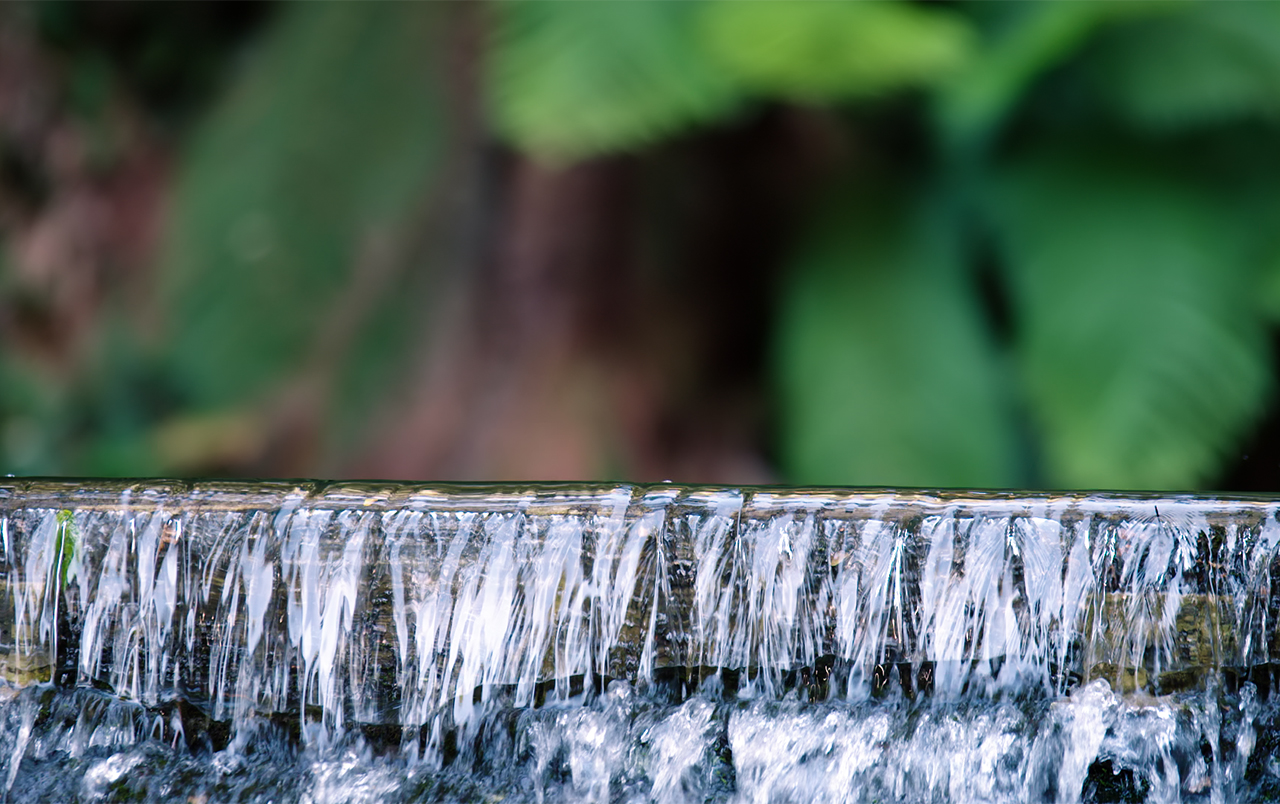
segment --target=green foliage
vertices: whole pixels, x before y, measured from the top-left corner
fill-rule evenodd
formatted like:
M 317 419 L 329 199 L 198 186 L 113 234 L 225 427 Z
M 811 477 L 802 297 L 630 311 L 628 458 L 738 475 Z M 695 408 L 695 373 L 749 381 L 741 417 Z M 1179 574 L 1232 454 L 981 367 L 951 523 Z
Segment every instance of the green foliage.
M 1259 304 L 1272 323 L 1280 321 L 1280 243 L 1273 242 L 1271 251 L 1263 267 L 1261 279 L 1259 283 Z
M 732 81 L 696 45 L 691 19 L 700 10 L 698 2 L 658 2 L 601 3 L 556 1 L 552 2 L 507 2 L 496 5 L 489 61 L 489 96 L 496 127 L 516 144 L 546 158 L 564 160 L 635 148 L 693 125 L 721 118 L 736 108 L 741 96 Z
M 949 10 L 895 2 L 832 3 L 800 0 L 786 3 L 753 3 L 719 2 L 707 4 L 700 22 L 707 49 L 743 85 L 762 95 L 817 101 L 876 96 L 908 87 L 934 84 L 965 65 L 976 43 L 969 20 Z
M 955 74 L 937 98 L 938 117 L 942 132 L 951 144 L 968 144 L 988 136 L 1007 116 L 1035 80 L 1073 55 L 1099 27 L 1131 17 L 1162 13 L 1168 7 L 1166 3 L 1128 0 L 1081 0 L 1077 2 L 1052 3 L 999 4 L 990 26 L 994 28 L 980 58 L 974 59 L 969 69 Z
M 0 407 L 6 414 L 0 441 L 0 457 L 9 471 L 31 474 L 51 474 L 60 469 L 52 446 L 60 434 L 66 406 L 63 399 L 45 384 L 40 383 L 28 368 L 6 355 L 0 362 Z
M 1213 197 L 1166 164 L 1149 166 L 1115 148 L 1101 155 L 1044 148 L 1011 165 L 996 187 L 995 219 L 1018 317 L 1018 355 L 1029 404 L 1043 435 L 1044 455 L 1051 482 L 1064 486 L 1179 488 L 1201 483 L 1260 409 L 1269 386 L 1267 348 L 1260 319 L 1250 297 L 1252 273 L 1240 245 L 1243 234 Z
M 903 89 L 936 83 L 963 65 L 974 47 L 973 31 L 964 18 L 949 11 L 894 2 L 836 3 L 638 2 L 634 3 L 555 2 L 507 2 L 496 5 L 489 59 L 489 98 L 495 125 L 511 142 L 544 158 L 559 161 L 634 149 L 694 126 L 727 119 L 751 96 L 815 100 L 872 97 Z
M 956 221 L 928 196 L 882 190 L 834 207 L 825 222 L 799 250 L 789 271 L 776 357 L 783 404 L 782 423 L 787 477 L 795 482 L 867 485 L 1008 486 L 1014 482 L 1014 444 L 1005 378 L 966 280 L 963 242 Z
M 1280 205 L 1275 183 L 1248 177 L 1245 170 L 1191 172 L 1203 153 L 1231 153 L 1242 121 L 1270 120 L 1280 94 L 1280 14 L 1272 6 L 1120 2 L 923 6 L 909 3 L 503 2 L 492 7 L 486 90 L 495 128 L 513 144 L 541 158 L 562 161 L 635 150 L 698 126 L 728 123 L 749 100 L 841 104 L 900 94 L 894 135 L 916 125 L 924 161 L 936 164 L 947 181 L 919 182 L 917 164 L 894 166 L 876 137 L 878 109 L 861 109 L 868 159 L 846 179 L 842 197 L 787 259 L 774 347 L 786 478 L 797 482 L 928 485 L 1013 485 L 1041 479 L 1060 486 L 1185 487 L 1207 481 L 1262 410 L 1270 388 L 1265 308 L 1279 245 L 1260 232 Z M 257 218 L 222 215 L 217 233 L 189 241 L 198 254 L 217 248 L 234 228 L 241 243 L 279 242 L 288 215 L 338 222 L 358 207 L 295 211 L 279 199 L 299 196 L 286 179 L 268 178 L 277 161 L 309 175 L 318 162 L 294 160 L 292 142 L 318 126 L 281 123 L 279 129 L 228 126 L 216 166 L 261 138 L 272 145 L 222 197 L 219 207 L 266 211 Z M 283 79 L 236 102 L 258 104 L 255 121 L 289 98 L 306 111 L 312 78 L 352 29 L 333 11 L 302 14 L 330 44 L 305 53 L 277 44 Z M 997 244 L 996 290 L 1011 302 L 1013 326 L 1006 343 L 996 342 L 977 302 L 975 241 Z M 321 255 L 350 252 L 351 241 L 330 231 L 307 262 L 311 308 L 336 291 L 348 263 Z M 383 164 L 337 155 L 344 197 L 360 198 L 361 177 Z M 254 369 L 261 377 L 297 351 L 302 327 L 284 323 L 274 352 Z M 192 349 L 224 325 L 195 322 Z M 367 55 L 363 82 L 384 81 L 377 58 Z M 1164 134 L 1191 126 L 1202 139 L 1176 142 Z M 374 146 L 354 135 L 341 148 L 366 152 Z M 1028 474 L 1017 457 L 1037 457 L 1039 474 Z M 280 276 L 300 276 L 302 268 L 285 261 Z M 388 166 L 408 158 L 390 146 Z M 1117 119 L 1131 131 L 1100 131 Z M 396 192 L 381 208 L 394 218 Z M 1242 198 L 1259 211 L 1241 215 Z M 365 197 L 358 209 L 380 208 Z
M 440 5 L 303 4 L 287 8 L 259 52 L 259 60 L 207 121 L 190 149 L 178 189 L 177 213 L 163 261 L 168 279 L 171 370 L 197 407 L 219 407 L 254 397 L 315 352 L 327 327 L 360 282 L 370 239 L 406 224 L 424 188 L 439 168 L 443 135 L 442 102 L 425 76 L 438 44 Z
M 643 149 L 701 128 L 734 125 L 752 103 L 820 105 L 829 113 L 773 117 L 821 144 L 811 162 L 831 168 L 837 199 L 782 260 L 773 351 L 784 480 L 817 483 L 1188 488 L 1210 481 L 1263 412 L 1270 391 L 1268 330 L 1280 325 L 1280 208 L 1280 6 L 1268 3 L 1118 2 L 925 4 L 902 2 L 499 2 L 472 18 L 487 26 L 483 92 L 496 134 L 533 157 L 558 163 Z M 284 6 L 184 153 L 161 265 L 165 341 L 158 364 L 126 322 L 98 323 L 79 358 L 97 370 L 59 386 L 9 352 L 0 355 L 0 457 L 19 471 L 149 471 L 160 464 L 147 439 L 168 416 L 249 409 L 314 363 L 331 363 L 332 404 L 345 422 L 365 419 L 418 331 L 420 293 L 404 293 L 409 272 L 379 268 L 381 236 L 427 229 L 425 284 L 448 249 L 422 211 L 457 189 L 442 178 L 448 105 L 440 76 L 451 5 L 300 4 Z M 111 69 L 87 23 L 75 39 L 89 56 L 69 65 L 68 104 L 86 118 L 112 118 L 118 84 L 149 71 Z M 74 525 L 60 518 L 59 548 L 74 551 Z M 1010 309 L 1008 332 L 986 316 L 1004 300 Z M 17 271 L 0 264 L 0 290 L 20 287 Z M 669 253 L 671 242 L 643 242 L 648 255 Z
M 1274 119 L 1280 108 L 1280 7 L 1272 3 L 1183 4 L 1175 14 L 1118 27 L 1103 38 L 1091 62 L 1099 90 L 1119 115 L 1135 125 L 1158 132 L 1192 126 L 1208 126 L 1257 117 Z

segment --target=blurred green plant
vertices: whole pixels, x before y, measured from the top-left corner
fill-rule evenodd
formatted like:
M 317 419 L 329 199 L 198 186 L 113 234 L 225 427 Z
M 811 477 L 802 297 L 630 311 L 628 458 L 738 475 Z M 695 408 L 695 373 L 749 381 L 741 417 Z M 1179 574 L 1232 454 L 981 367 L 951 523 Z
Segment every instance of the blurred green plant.
M 809 483 L 1192 487 L 1210 478 L 1264 409 L 1272 384 L 1267 334 L 1277 284 L 1277 176 L 1270 156 L 1280 92 L 1280 12 L 1271 4 L 1127 3 L 924 5 L 891 3 L 705 3 L 631 7 L 624 37 L 606 29 L 562 62 L 544 58 L 545 31 L 581 23 L 582 3 L 498 4 L 490 94 L 501 129 L 518 147 L 559 160 L 649 146 L 688 127 L 726 119 L 761 101 L 839 105 L 862 130 L 874 132 L 892 115 L 867 102 L 901 94 L 912 105 L 911 123 L 930 144 L 914 157 L 939 178 L 920 182 L 921 164 L 877 166 L 874 174 L 840 175 L 832 203 L 788 260 L 775 343 L 783 463 L 788 480 Z M 983 303 L 1011 306 L 1010 333 L 993 333 Z M 1225 150 L 1253 170 L 1217 171 L 1211 156 Z M 998 262 L 995 290 L 980 291 L 978 277 L 987 259 Z M 648 82 L 659 60 L 689 80 Z M 606 137 L 589 124 L 599 113 L 612 121 Z M 1264 136 L 1241 136 L 1242 127 L 1267 125 Z M 582 81 L 604 72 L 614 89 Z M 1245 196 L 1253 208 L 1234 215 Z
M 1240 247 L 1250 233 L 1230 217 L 1211 191 L 1114 141 L 1098 152 L 1040 147 L 1015 160 L 994 181 L 991 217 L 1005 256 L 1005 275 L 1018 317 L 1017 357 L 1025 394 L 1044 438 L 1041 445 L 1056 482 L 1069 485 L 1165 488 L 1194 483 L 1260 411 L 1269 380 L 1264 321 L 1252 299 L 1254 274 Z
M 694 17 L 701 9 L 697 4 L 640 2 L 632 3 L 554 2 L 503 4 L 496 9 L 489 71 L 494 125 L 513 140 L 547 158 L 570 160 L 631 147 L 732 113 L 741 98 L 731 77 L 719 69 L 705 49 L 698 47 Z
M 967 20 L 947 9 L 930 9 L 906 3 L 837 3 L 804 1 L 787 3 L 708 3 L 697 6 L 699 43 L 713 56 L 715 65 L 747 92 L 811 102 L 825 102 L 874 97 L 916 86 L 937 84 L 970 61 L 977 41 Z
M 850 142 L 848 162 L 828 175 L 823 202 L 782 258 L 771 356 L 782 476 L 793 483 L 1190 488 L 1210 481 L 1265 412 L 1274 389 L 1270 340 L 1280 316 L 1280 7 L 1268 3 L 1090 2 L 1026 4 L 867 2 L 498 2 L 484 7 L 483 99 L 495 134 L 533 158 L 559 166 L 607 155 L 655 153 L 684 136 L 740 123 L 770 106 L 808 108 Z M 175 444 L 207 443 L 209 450 L 255 440 L 264 398 L 279 391 L 280 379 L 313 370 L 348 423 L 366 418 L 422 328 L 405 273 L 386 268 L 381 235 L 422 226 L 424 200 L 443 183 L 450 123 L 440 5 L 299 4 L 280 8 L 222 99 L 195 128 L 179 172 L 169 237 L 161 252 L 166 341 L 152 349 L 124 321 L 106 321 L 91 359 L 100 371 L 59 390 L 9 358 L 0 359 L 0 402 L 9 413 L 2 445 L 8 465 L 57 471 L 68 465 L 104 473 L 167 471 L 184 463 Z M 96 50 L 72 69 L 75 101 L 90 112 L 103 106 L 106 62 Z M 90 429 L 96 437 L 64 465 L 14 457 L 49 454 Z M 148 389 L 146 406 L 113 404 L 139 386 Z M 76 28 L 53 13 L 52 29 Z M 428 264 L 415 281 L 434 281 Z
M 429 6 L 405 8 L 332 4 L 313 9 L 291 7 L 263 47 L 257 68 L 225 97 L 191 143 L 177 189 L 176 214 L 162 257 L 168 314 L 177 320 L 169 370 L 198 408 L 215 409 L 261 394 L 279 374 L 308 359 L 348 361 L 349 355 L 314 354 L 337 346 L 324 340 L 341 308 L 361 282 L 377 282 L 370 240 L 408 223 L 420 189 L 440 167 L 442 140 L 441 103 L 426 75 L 433 44 L 431 18 L 440 14 Z M 392 348 L 385 344 L 357 353 L 356 362 L 374 360 Z
M 1189 5 L 1175 14 L 1164 14 L 1141 27 L 1141 36 L 1124 29 L 1103 33 L 1090 59 L 1098 90 L 1112 111 L 1137 130 L 1159 135 L 1187 128 L 1210 127 L 1258 119 L 1275 122 L 1280 110 L 1280 44 L 1275 33 L 1280 27 L 1280 6 L 1270 3 L 1230 3 L 1206 5 Z
M 950 485 L 961 479 L 972 486 L 1008 486 L 1017 482 L 1008 381 L 966 278 L 963 237 L 957 222 L 933 191 L 911 185 L 876 183 L 853 188 L 852 199 L 834 202 L 794 258 L 778 326 L 778 377 L 789 430 L 782 446 L 784 459 L 794 477 L 833 484 Z
M 107 311 L 91 321 L 80 369 L 52 369 L 7 350 L 0 353 L 0 452 L 5 466 L 29 474 L 152 475 L 242 465 L 275 448 L 268 437 L 280 424 L 309 427 L 292 396 L 331 401 L 319 439 L 352 438 L 357 420 L 366 419 L 430 311 L 414 305 L 416 283 L 430 283 L 432 272 L 395 250 L 430 213 L 422 193 L 441 173 L 446 123 L 441 72 L 444 5 L 370 6 L 331 4 L 278 8 L 224 93 L 194 123 L 172 186 L 166 235 L 157 252 L 158 282 L 143 295 L 119 290 L 124 315 Z M 35 5 L 31 12 L 57 48 L 68 48 L 69 106 L 79 117 L 107 114 L 81 98 L 82 72 L 108 84 L 133 75 L 143 89 L 188 101 L 204 81 L 157 80 L 154 72 L 176 58 L 164 31 L 185 36 L 214 10 L 205 7 L 189 14 L 137 4 L 120 9 L 52 3 Z M 142 37 L 160 61 L 129 57 L 113 72 L 103 46 L 84 32 L 104 18 L 124 29 L 126 44 Z M 13 278 L 0 253 L 0 290 Z M 203 77 L 209 52 L 193 54 Z

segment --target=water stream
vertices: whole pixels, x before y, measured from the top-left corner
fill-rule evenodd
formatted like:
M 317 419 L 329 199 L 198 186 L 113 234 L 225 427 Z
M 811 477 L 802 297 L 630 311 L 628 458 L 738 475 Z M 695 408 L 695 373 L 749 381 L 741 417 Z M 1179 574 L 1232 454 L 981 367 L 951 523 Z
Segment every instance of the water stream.
M 12 802 L 750 802 L 1280 802 L 1280 695 L 1275 695 L 1280 609 L 1280 502 L 1265 499 L 629 486 L 460 487 L 386 484 L 99 482 L 0 480 L 0 795 Z

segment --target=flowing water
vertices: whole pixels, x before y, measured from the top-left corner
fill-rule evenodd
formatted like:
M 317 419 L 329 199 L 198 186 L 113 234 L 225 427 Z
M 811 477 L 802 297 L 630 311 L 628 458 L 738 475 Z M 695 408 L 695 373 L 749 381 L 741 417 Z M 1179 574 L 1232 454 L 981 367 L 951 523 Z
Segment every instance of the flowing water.
M 608 486 L 460 487 L 372 484 L 70 482 L 11 479 L 0 483 L 0 793 L 12 802 L 772 802 L 1280 802 L 1280 695 L 1275 695 L 1280 609 L 1280 503 L 1263 499 Z

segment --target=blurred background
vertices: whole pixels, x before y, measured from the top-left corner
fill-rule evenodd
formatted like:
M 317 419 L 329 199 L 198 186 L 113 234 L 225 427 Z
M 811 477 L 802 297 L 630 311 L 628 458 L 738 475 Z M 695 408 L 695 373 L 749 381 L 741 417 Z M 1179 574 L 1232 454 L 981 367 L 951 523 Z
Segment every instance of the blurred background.
M 693 482 L 1280 491 L 1280 408 L 1276 394 L 1280 324 L 1280 3 L 591 2 L 358 4 L 63 2 L 0 3 L 0 474 L 108 476 L 263 476 L 442 480 L 601 479 Z

